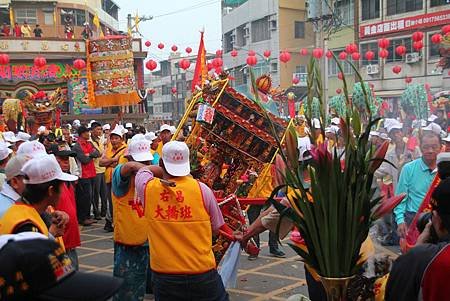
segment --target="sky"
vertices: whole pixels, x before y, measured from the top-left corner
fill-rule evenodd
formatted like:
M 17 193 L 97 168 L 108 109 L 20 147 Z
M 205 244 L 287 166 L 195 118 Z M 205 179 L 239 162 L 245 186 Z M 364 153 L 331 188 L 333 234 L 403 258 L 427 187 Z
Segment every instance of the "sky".
M 177 45 L 180 52 L 185 54 L 184 49 L 189 46 L 193 49 L 192 55 L 197 52 L 201 29 L 205 28 L 205 36 L 204 40 L 207 51 L 215 53 L 216 50 L 221 48 L 221 17 L 220 0 L 113 0 L 120 6 L 119 15 L 119 21 L 120 29 L 126 32 L 127 18 L 127 14 L 131 13 L 134 17 L 138 11 L 138 15 L 153 16 L 152 20 L 139 23 L 139 30 L 143 36 L 142 38 L 143 42 L 149 40 L 152 44 L 149 49 L 148 57 L 159 61 L 167 58 L 170 54 L 172 45 Z M 156 46 L 161 42 L 166 46 L 162 51 Z

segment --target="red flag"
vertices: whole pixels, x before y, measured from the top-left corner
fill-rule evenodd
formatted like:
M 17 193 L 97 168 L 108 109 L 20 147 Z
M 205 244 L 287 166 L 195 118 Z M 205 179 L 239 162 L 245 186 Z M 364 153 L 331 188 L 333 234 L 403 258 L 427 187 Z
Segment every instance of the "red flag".
M 206 79 L 207 74 L 206 57 L 206 53 L 204 45 L 203 36 L 203 32 L 201 32 L 201 36 L 196 63 L 195 70 L 192 82 L 192 92 L 194 92 L 196 88 L 196 86 L 203 87 L 203 85 Z

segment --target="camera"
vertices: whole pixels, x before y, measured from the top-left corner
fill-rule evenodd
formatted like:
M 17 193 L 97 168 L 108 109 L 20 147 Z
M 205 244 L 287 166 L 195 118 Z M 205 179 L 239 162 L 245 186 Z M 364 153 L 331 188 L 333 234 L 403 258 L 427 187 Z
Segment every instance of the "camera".
M 417 221 L 416 227 L 421 234 L 424 230 L 427 224 L 431 221 L 432 217 L 432 213 L 430 212 L 425 212 L 420 215 Z M 438 237 L 433 226 L 431 226 L 430 229 L 430 237 L 428 241 L 428 243 L 437 243 L 438 241 Z

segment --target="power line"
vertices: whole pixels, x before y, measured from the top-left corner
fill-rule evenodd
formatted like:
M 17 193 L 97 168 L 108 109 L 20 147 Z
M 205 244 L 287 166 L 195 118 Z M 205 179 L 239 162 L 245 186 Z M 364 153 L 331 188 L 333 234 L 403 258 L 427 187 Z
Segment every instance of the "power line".
M 221 1 L 213 0 L 210 0 L 190 6 L 170 12 L 154 16 L 154 18 L 163 17 L 176 14 L 181 13 L 192 10 L 200 8 L 211 5 L 211 4 L 215 4 Z

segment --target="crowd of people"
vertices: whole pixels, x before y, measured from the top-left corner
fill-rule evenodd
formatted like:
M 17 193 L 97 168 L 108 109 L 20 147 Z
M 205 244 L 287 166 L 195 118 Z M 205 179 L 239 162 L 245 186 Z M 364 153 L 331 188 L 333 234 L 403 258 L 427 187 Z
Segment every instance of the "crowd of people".
M 94 120 L 85 125 L 77 120 L 54 132 L 41 126 L 36 134 L 2 132 L 0 144 L 0 273 L 0 300 L 25 300 L 31 296 L 40 296 L 45 300 L 64 300 L 64 293 L 76 291 L 76 284 L 88 289 L 95 284 L 101 287 L 93 300 L 105 300 L 113 295 L 113 300 L 143 300 L 146 293 L 152 291 L 156 300 L 228 300 L 228 296 L 216 267 L 212 246 L 212 236 L 222 232 L 245 247 L 250 239 L 267 230 L 272 230 L 271 254 L 278 257 L 284 256 L 276 243 L 276 232 L 281 238 L 291 233 L 292 243 L 297 244 L 298 231 L 289 219 L 282 219 L 273 206 L 260 213 L 261 208 L 251 208 L 251 224 L 245 233 L 233 232 L 225 222 L 213 191 L 207 185 L 190 177 L 190 151 L 182 138 L 173 140 L 177 128 L 164 124 L 155 134 L 132 124 L 102 124 Z M 444 273 L 442 265 L 446 260 L 450 223 L 447 201 L 449 197 L 449 180 L 444 176 L 448 173 L 438 169 L 449 162 L 450 140 L 444 123 L 437 124 L 433 115 L 429 120 L 417 122 L 410 129 L 394 118 L 385 118 L 369 136 L 373 147 L 380 147 L 385 140 L 391 142 L 385 160 L 377 171 L 373 185 L 384 198 L 403 193 L 407 196 L 378 226 L 377 238 L 382 244 L 397 245 L 400 238 L 405 238 L 409 227 L 438 174 L 442 179 L 432 192 L 432 217 L 417 242 L 418 246 L 395 261 L 386 289 L 386 300 L 413 300 L 423 293 L 420 288 L 427 287 L 426 295 L 442 296 L 429 277 Z M 114 254 L 113 276 L 93 278 L 77 271 L 78 267 L 77 249 L 80 245 L 80 227 L 89 227 L 105 219 L 104 231 L 113 232 Z M 319 120 L 312 120 L 310 128 L 303 115 L 297 121 L 299 160 L 303 167 L 311 158 L 310 152 L 314 144 L 326 142 L 329 147 L 336 147 L 338 156 L 346 151 L 339 126 L 340 118 L 332 118 L 322 137 Z M 314 270 L 305 267 L 310 300 L 324 300 L 325 292 Z M 364 261 L 374 249 L 369 237 L 361 249 L 361 257 Z M 17 263 L 13 252 L 23 252 L 31 257 L 28 261 Z M 417 274 L 406 273 L 411 264 L 416 264 Z M 85 300 L 84 291 L 77 291 L 78 300 Z M 36 274 L 47 275 L 45 280 L 38 281 Z M 317 141 L 312 141 L 311 131 L 316 131 Z M 35 263 L 36 271 L 25 265 Z M 305 172 L 304 185 L 308 187 L 308 178 Z M 285 199 L 282 204 L 289 205 Z
M 22 37 L 29 38 L 44 38 L 44 32 L 39 24 L 35 24 L 33 29 L 27 21 L 23 21 L 23 25 L 16 22 L 13 26 L 5 22 L 0 26 L 0 37 L 14 37 L 18 38 Z M 75 39 L 75 32 L 74 27 L 71 23 L 67 22 L 64 25 L 64 33 L 66 39 Z M 81 37 L 85 40 L 92 38 L 93 32 L 89 23 L 85 22 L 83 25 L 83 29 L 81 33 Z M 107 29 L 109 34 L 109 29 Z

